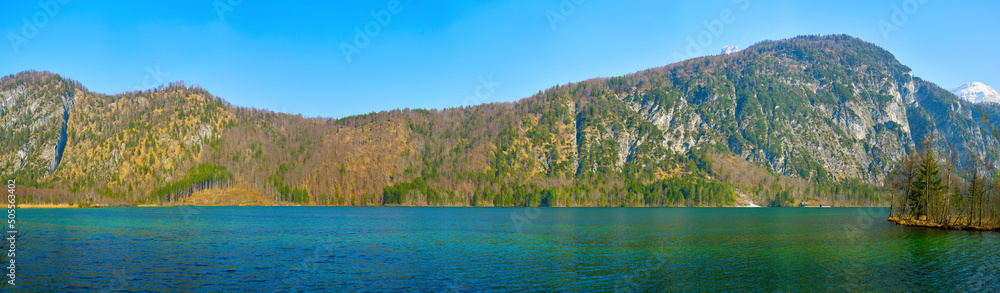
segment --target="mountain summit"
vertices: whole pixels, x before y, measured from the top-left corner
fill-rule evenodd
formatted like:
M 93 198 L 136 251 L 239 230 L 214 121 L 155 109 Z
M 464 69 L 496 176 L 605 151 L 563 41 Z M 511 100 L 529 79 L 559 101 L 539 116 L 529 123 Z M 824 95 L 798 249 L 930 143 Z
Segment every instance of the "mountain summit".
M 975 103 L 1000 103 L 1000 95 L 991 87 L 981 82 L 973 82 L 948 90 L 963 99 Z
M 739 51 L 738 47 L 737 47 L 734 45 L 727 45 L 722 48 L 721 54 L 730 54 Z

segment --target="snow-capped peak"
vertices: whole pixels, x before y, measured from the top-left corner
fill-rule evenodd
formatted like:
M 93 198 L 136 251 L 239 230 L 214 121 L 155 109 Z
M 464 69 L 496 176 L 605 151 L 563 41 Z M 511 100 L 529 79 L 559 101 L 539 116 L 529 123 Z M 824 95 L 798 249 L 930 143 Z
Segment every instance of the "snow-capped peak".
M 738 51 L 738 47 L 737 47 L 734 45 L 727 45 L 722 48 L 721 54 L 730 54 Z
M 962 99 L 975 103 L 1000 103 L 1000 95 L 991 87 L 981 82 L 971 82 L 949 90 L 950 91 Z

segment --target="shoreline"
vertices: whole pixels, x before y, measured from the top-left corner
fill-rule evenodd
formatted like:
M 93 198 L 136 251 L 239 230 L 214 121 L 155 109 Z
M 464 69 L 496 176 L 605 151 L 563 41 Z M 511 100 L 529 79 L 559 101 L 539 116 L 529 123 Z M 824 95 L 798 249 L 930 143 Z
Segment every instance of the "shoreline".
M 78 206 L 72 205 L 72 206 L 68 204 L 18 204 L 14 206 L 17 209 L 28 209 L 51 208 L 81 208 Z
M 619 207 L 617 206 L 539 206 L 528 207 L 512 206 L 508 207 L 504 206 L 470 206 L 448 205 L 435 206 L 433 205 L 363 205 L 359 206 L 347 205 L 303 205 L 283 204 L 265 205 L 255 204 L 219 205 L 207 204 L 209 205 L 187 204 L 182 203 L 174 204 L 146 204 L 124 205 L 116 205 L 112 206 L 96 204 L 92 206 L 84 207 L 63 203 L 61 204 L 22 204 L 16 205 L 16 209 L 80 209 L 103 208 L 126 207 L 176 207 L 191 206 L 214 207 L 269 207 L 292 206 L 325 207 L 450 207 L 491 208 L 596 208 Z M 655 206 L 639 206 L 636 208 L 685 207 L 690 207 L 699 208 L 703 207 L 714 208 L 736 208 L 759 207 L 761 206 Z M 837 207 L 860 208 L 873 208 L 869 206 L 839 206 Z M 819 208 L 814 206 L 808 206 L 806 207 L 779 207 L 782 208 Z M 774 208 L 772 207 L 762 207 L 765 208 Z M 891 219 L 888 221 L 895 221 Z
M 110 208 L 127 207 L 131 208 L 138 207 L 142 208 L 157 207 L 172 207 L 195 206 L 208 206 L 231 207 L 258 206 L 296 206 L 294 205 L 204 205 L 182 204 L 146 204 L 124 205 L 106 206 L 108 205 L 98 205 L 83 207 L 77 205 L 59 204 L 21 204 L 14 207 L 17 209 L 82 209 L 105 208 Z
M 930 228 L 944 230 L 954 230 L 977 231 L 1000 231 L 1000 226 L 996 227 L 976 226 L 954 225 L 948 225 L 925 221 L 909 219 L 901 219 L 897 217 L 890 217 L 886 220 L 901 226 L 917 227 Z
M 145 204 L 139 204 L 128 206 L 111 206 L 99 205 L 87 206 L 71 205 L 64 203 L 62 204 L 18 204 L 14 207 L 17 209 L 86 209 L 95 208 L 118 207 L 170 207 L 175 205 L 167 205 Z

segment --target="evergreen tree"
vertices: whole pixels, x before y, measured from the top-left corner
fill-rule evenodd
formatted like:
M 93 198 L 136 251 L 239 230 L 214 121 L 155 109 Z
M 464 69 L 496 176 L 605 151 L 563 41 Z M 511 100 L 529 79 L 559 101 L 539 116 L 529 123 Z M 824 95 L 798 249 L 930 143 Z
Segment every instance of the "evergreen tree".
M 927 215 L 927 209 L 928 201 L 937 194 L 947 188 L 943 185 L 938 164 L 932 151 L 928 148 L 919 165 L 916 181 L 907 198 L 911 211 L 911 215 L 918 217 Z

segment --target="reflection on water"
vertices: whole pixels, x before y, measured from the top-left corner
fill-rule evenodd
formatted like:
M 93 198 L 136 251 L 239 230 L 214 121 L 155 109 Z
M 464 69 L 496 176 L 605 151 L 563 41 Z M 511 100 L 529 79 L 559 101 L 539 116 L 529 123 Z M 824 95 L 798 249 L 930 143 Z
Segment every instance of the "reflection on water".
M 804 290 L 905 291 L 999 290 L 1000 236 L 991 232 L 944 231 L 896 226 L 884 220 L 887 208 L 791 208 L 759 209 L 737 208 L 544 208 L 535 210 L 511 208 L 189 207 L 185 208 L 126 208 L 22 210 L 23 230 L 29 231 L 17 259 L 20 264 L 18 289 L 30 291 L 270 291 L 502 291 L 521 289 L 533 291 L 577 291 L 582 290 L 657 291 L 800 291 Z

